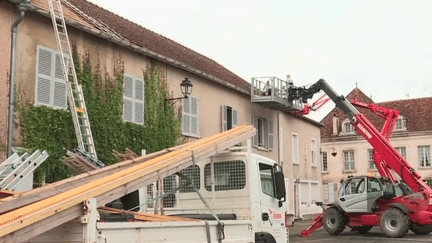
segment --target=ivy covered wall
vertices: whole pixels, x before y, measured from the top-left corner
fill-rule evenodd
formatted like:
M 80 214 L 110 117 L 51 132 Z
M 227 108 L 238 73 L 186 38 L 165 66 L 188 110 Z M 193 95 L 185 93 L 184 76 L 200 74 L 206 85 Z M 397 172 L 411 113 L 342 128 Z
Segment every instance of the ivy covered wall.
M 122 152 L 129 148 L 139 155 L 144 148 L 149 153 L 177 145 L 181 134 L 181 118 L 179 110 L 170 106 L 165 106 L 164 101 L 169 95 L 163 68 L 154 61 L 144 64 L 143 77 L 145 81 L 145 102 L 144 115 L 145 119 L 144 126 L 128 122 L 123 122 L 123 92 L 124 64 L 120 56 L 115 63 L 112 77 L 108 72 L 101 74 L 100 63 L 94 66 L 89 62 L 91 53 L 88 51 L 80 57 L 75 51 L 74 56 L 75 65 L 78 81 L 82 86 L 85 98 L 95 146 L 99 160 L 109 165 L 117 162 L 112 154 L 113 150 Z M 22 114 L 20 124 L 23 134 L 23 146 L 29 149 L 47 150 L 50 156 L 35 172 L 35 181 L 40 182 L 44 181 L 50 183 L 73 175 L 73 171 L 61 162 L 65 148 L 72 151 L 77 145 L 71 114 L 69 110 L 57 110 L 43 106 L 25 105 L 20 102 L 18 111 Z

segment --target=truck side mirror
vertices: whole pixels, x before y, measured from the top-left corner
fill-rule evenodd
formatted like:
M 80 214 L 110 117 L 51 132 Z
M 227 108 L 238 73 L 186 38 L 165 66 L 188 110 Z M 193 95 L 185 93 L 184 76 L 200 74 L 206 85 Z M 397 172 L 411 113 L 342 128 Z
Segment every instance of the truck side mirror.
M 284 175 L 282 171 L 274 171 L 275 182 L 276 186 L 276 197 L 278 200 L 282 200 L 283 197 L 283 201 L 286 201 L 286 192 L 284 179 Z

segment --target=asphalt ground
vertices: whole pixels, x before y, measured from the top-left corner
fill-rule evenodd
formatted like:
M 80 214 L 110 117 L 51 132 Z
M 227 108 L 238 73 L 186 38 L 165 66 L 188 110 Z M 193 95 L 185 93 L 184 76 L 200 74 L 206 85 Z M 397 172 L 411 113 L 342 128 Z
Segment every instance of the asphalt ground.
M 358 243 L 362 242 L 373 243 L 432 243 L 432 233 L 427 235 L 416 235 L 410 231 L 402 238 L 389 238 L 383 233 L 379 227 L 374 227 L 371 231 L 364 235 L 362 235 L 355 231 L 351 231 L 349 227 L 346 227 L 344 231 L 338 235 L 334 236 L 327 233 L 322 227 L 316 231 L 312 233 L 310 237 L 299 237 L 301 231 L 308 228 L 313 222 L 313 220 L 299 220 L 294 222 L 294 225 L 289 227 L 289 243 L 336 243 L 340 242 L 345 243 Z

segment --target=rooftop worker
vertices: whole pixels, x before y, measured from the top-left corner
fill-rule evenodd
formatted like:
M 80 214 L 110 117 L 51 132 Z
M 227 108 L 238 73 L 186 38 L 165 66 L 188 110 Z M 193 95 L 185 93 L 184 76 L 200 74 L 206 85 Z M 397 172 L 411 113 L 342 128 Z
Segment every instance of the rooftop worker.
M 292 81 L 291 77 L 289 73 L 287 76 L 287 81 L 289 85 L 293 85 L 293 79 Z
M 271 88 L 272 88 L 270 84 L 270 83 L 269 79 L 266 84 L 263 88 L 263 91 L 264 95 L 271 95 Z

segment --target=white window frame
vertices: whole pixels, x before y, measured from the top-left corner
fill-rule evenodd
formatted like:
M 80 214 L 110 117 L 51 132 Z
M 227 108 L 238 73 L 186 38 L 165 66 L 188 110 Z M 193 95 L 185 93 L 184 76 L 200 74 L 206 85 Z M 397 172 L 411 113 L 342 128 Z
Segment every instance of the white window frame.
M 322 170 L 322 172 L 328 172 L 328 155 L 327 151 L 325 151 L 321 153 Z
M 355 129 L 353 125 L 347 120 L 345 120 L 342 125 L 344 134 L 355 134 Z M 349 129 L 346 128 L 349 127 Z
M 262 117 L 257 116 L 253 116 L 253 122 L 254 126 L 257 130 L 257 132 L 253 139 L 253 146 L 259 149 L 269 150 L 270 151 L 274 149 L 274 134 L 273 121 Z
M 300 144 L 299 135 L 296 133 L 292 133 L 292 149 L 293 159 L 292 157 L 293 164 L 299 164 L 300 162 Z
M 183 109 L 182 130 L 182 134 L 185 136 L 196 137 L 200 137 L 199 126 L 199 98 L 195 96 L 188 96 L 188 98 L 184 99 L 183 100 Z
M 123 120 L 126 122 L 130 122 L 142 125 L 144 124 L 144 116 L 145 94 L 145 83 L 144 79 L 138 78 L 131 75 L 124 74 L 124 81 L 123 104 Z M 142 85 L 142 90 L 140 89 Z
M 406 148 L 405 146 L 401 146 L 399 147 L 395 147 L 395 148 L 399 154 L 401 154 L 406 160 L 407 156 L 406 152 Z
M 351 172 L 355 171 L 355 151 L 353 150 L 344 150 L 343 153 L 344 171 L 347 172 Z
M 396 122 L 395 129 L 393 130 L 397 131 L 401 131 L 406 130 L 406 120 L 404 116 L 399 116 Z
M 222 125 L 221 130 L 222 132 L 237 127 L 239 123 L 238 110 L 233 108 L 233 107 L 225 105 L 222 105 Z M 231 113 L 231 118 L 230 120 L 228 119 L 230 111 Z M 228 126 L 231 125 L 231 127 Z
M 311 165 L 314 167 L 318 166 L 317 165 L 317 143 L 316 139 L 313 139 L 312 137 L 311 142 Z
M 377 169 L 376 165 L 374 161 L 374 149 L 370 149 L 366 150 L 368 151 L 368 158 L 369 166 L 369 170 L 375 170 Z
M 36 66 L 36 74 L 35 97 L 35 105 L 38 106 L 42 105 L 50 107 L 56 109 L 61 109 L 66 110 L 68 106 L 68 102 L 67 95 L 68 89 L 66 81 L 65 76 L 63 72 L 60 53 L 52 49 L 37 45 Z M 50 56 L 49 62 L 42 64 L 40 59 L 43 54 L 42 52 L 44 52 Z M 42 94 L 46 94 L 44 98 Z M 45 66 L 49 64 L 49 67 Z M 45 90 L 48 88 L 50 90 Z
M 423 146 L 418 146 L 418 154 L 419 168 L 426 168 L 431 167 L 431 158 L 430 149 L 430 145 L 421 145 Z M 422 160 L 425 159 L 425 161 Z

